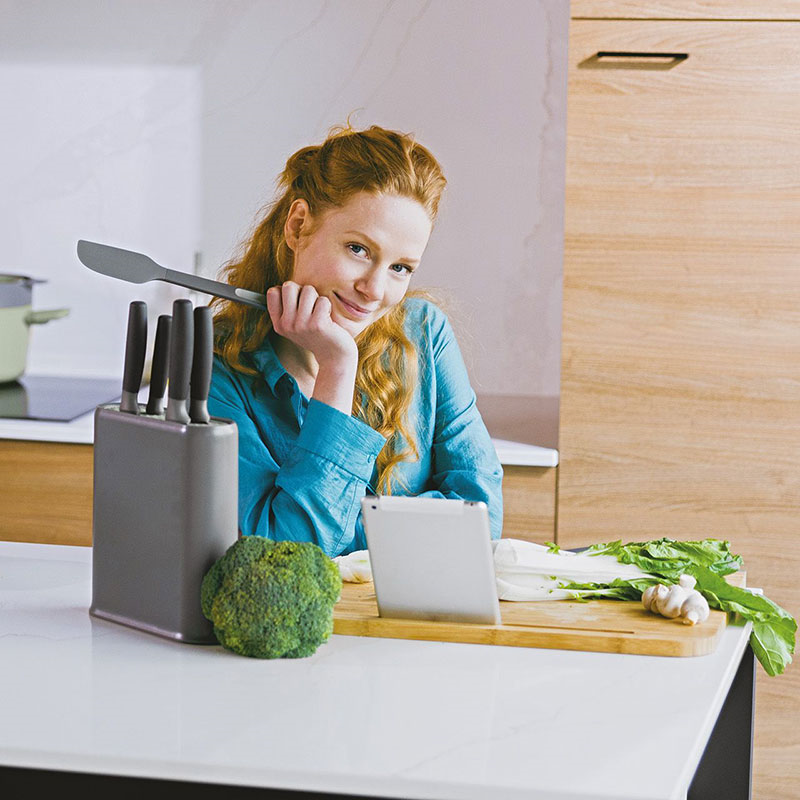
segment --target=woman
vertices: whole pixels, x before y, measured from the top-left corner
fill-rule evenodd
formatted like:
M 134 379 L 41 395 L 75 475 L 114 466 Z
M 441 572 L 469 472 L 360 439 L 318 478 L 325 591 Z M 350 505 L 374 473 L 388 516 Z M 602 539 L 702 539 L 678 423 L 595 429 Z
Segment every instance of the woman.
M 215 360 L 209 404 L 211 414 L 236 421 L 239 433 L 239 525 L 242 534 L 315 542 L 331 557 L 366 548 L 359 502 L 366 492 L 482 500 L 488 504 L 493 538 L 500 538 L 502 522 L 501 467 L 479 412 L 453 332 L 443 312 L 419 292 L 408 293 L 410 278 L 420 266 L 446 181 L 433 155 L 409 136 L 374 126 L 361 132 L 348 129 L 332 134 L 322 145 L 303 148 L 290 157 L 280 178 L 281 193 L 246 245 L 243 257 L 225 269 L 228 283 L 266 293 L 268 312 L 217 298 Z

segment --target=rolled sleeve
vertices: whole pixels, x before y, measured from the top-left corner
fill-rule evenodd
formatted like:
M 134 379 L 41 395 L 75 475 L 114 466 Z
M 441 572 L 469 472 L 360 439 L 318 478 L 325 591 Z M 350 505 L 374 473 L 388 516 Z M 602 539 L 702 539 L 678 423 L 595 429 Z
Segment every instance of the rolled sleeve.
M 376 458 L 385 444 L 386 438 L 363 422 L 312 398 L 309 402 L 304 422 L 297 441 L 296 446 L 320 458 L 325 459 L 363 482 L 368 482 L 372 474 Z
M 386 439 L 367 425 L 319 401 L 310 400 L 298 431 L 287 417 L 268 407 L 269 395 L 254 395 L 248 382 L 234 375 L 221 364 L 216 363 L 208 405 L 212 413 L 232 419 L 239 427 L 239 524 L 242 535 L 259 535 L 275 540 L 309 541 L 318 545 L 331 558 L 353 548 L 360 503 L 373 472 L 375 460 Z

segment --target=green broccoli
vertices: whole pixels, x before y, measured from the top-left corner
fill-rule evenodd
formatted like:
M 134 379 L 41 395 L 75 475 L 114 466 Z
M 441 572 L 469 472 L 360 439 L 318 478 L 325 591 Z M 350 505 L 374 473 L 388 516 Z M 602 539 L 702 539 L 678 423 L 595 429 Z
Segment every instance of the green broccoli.
M 201 604 L 203 615 L 213 623 L 215 634 L 223 647 L 239 654 L 257 658 L 293 658 L 309 656 L 329 637 L 333 629 L 333 607 L 341 595 L 342 582 L 338 567 L 316 544 L 306 542 L 275 541 L 259 536 L 245 536 L 233 544 L 206 573 L 201 585 Z

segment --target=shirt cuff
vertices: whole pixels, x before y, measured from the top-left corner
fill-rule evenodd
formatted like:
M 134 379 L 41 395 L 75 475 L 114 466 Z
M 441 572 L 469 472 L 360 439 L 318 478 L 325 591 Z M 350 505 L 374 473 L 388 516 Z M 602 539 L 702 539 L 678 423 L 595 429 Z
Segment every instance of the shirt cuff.
M 386 442 L 386 438 L 365 423 L 313 398 L 309 402 L 304 421 L 297 442 L 298 446 L 341 467 L 366 482 L 370 480 L 373 471 L 375 460 Z

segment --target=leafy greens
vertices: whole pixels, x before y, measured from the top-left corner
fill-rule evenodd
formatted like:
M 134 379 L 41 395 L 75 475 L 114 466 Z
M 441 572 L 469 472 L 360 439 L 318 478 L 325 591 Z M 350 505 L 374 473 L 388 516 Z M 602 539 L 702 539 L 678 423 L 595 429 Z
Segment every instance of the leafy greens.
M 638 600 L 646 587 L 656 582 L 677 583 L 681 574 L 691 574 L 697 581 L 695 588 L 703 594 L 711 607 L 734 613 L 753 623 L 750 643 L 756 657 L 770 676 L 781 674 L 792 660 L 795 646 L 796 621 L 788 612 L 764 596 L 730 584 L 723 577 L 742 568 L 741 556 L 731 554 L 729 542 L 711 539 L 699 541 L 678 541 L 666 538 L 648 542 L 622 544 L 621 540 L 591 546 L 584 553 L 589 556 L 613 556 L 621 563 L 634 565 L 659 579 L 655 581 L 651 578 L 618 578 L 607 584 L 569 582 L 561 587 L 575 592 L 576 599 L 587 599 L 600 597 Z

